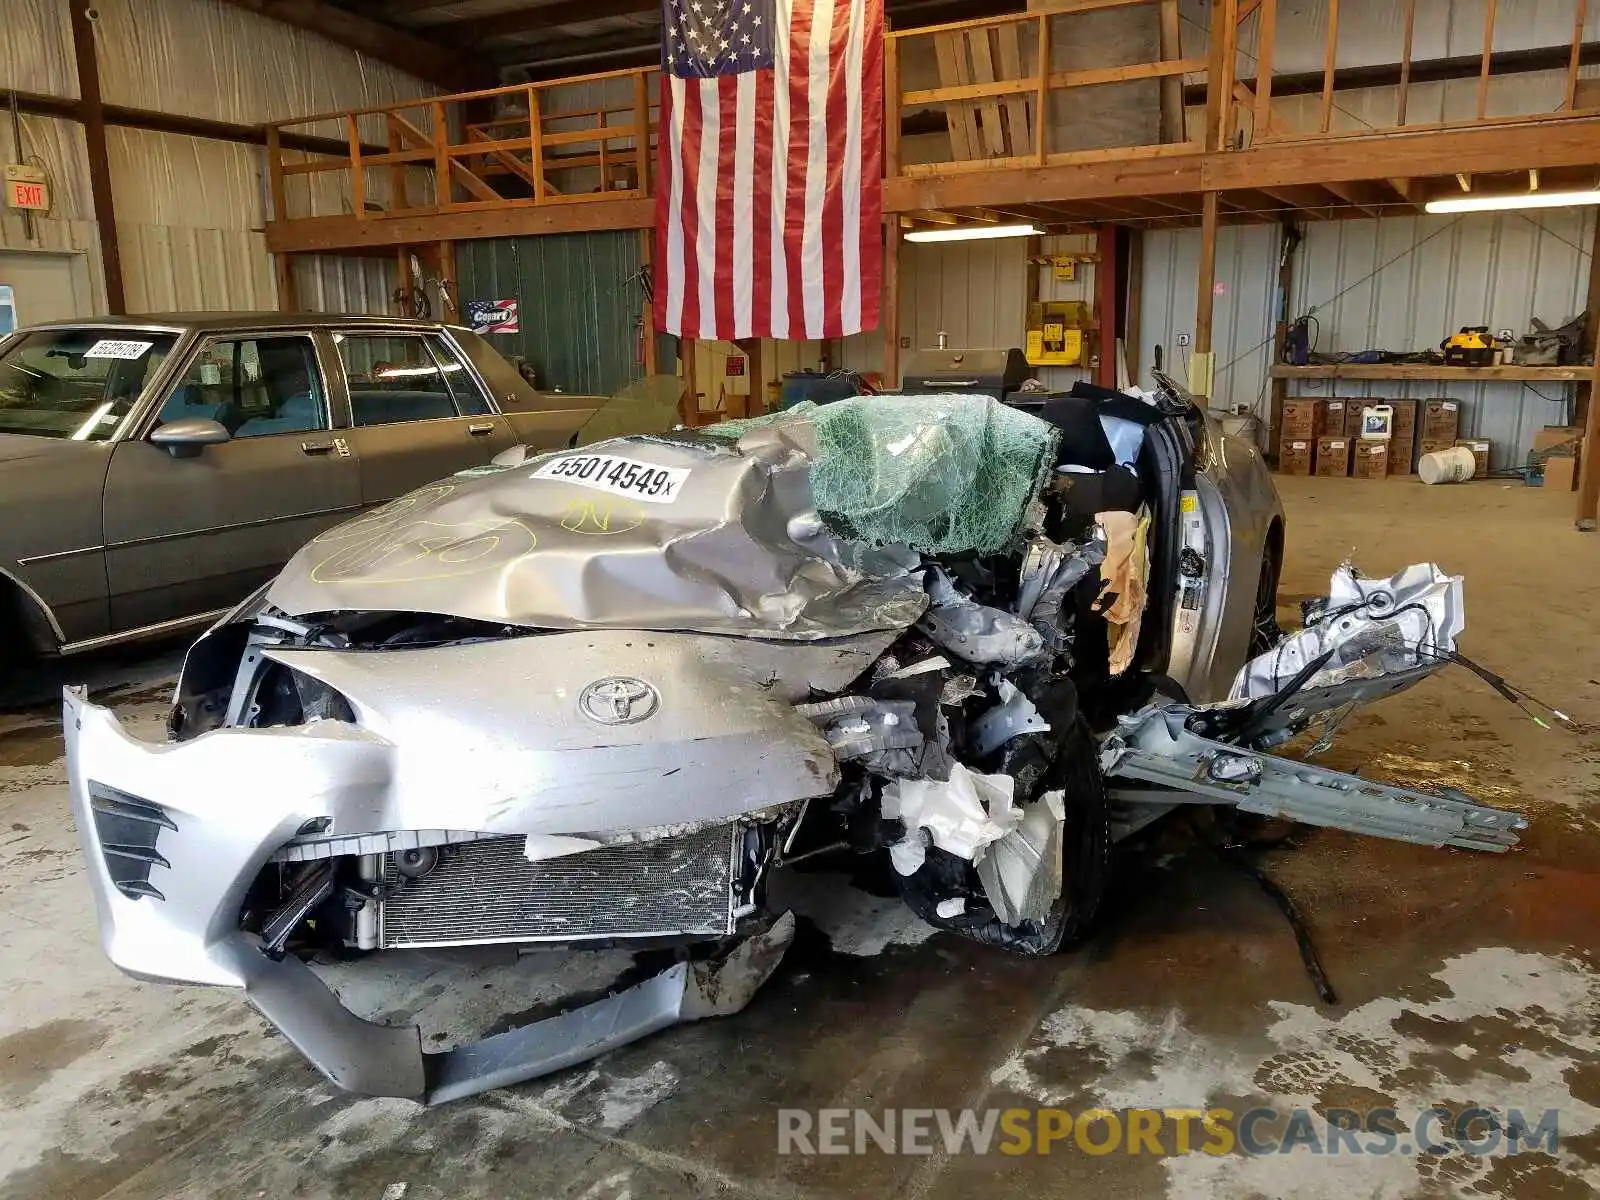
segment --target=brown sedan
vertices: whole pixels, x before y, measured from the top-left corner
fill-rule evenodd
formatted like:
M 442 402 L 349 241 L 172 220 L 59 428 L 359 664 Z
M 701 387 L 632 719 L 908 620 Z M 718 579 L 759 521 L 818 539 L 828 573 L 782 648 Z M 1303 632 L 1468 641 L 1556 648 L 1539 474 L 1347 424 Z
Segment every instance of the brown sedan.
M 206 624 L 273 576 L 301 544 L 347 516 L 524 443 L 542 450 L 567 444 L 603 400 L 535 392 L 486 341 L 468 330 L 412 320 L 351 316 L 214 313 L 116 318 L 28 327 L 0 340 L 0 664 L 42 654 L 77 652 Z

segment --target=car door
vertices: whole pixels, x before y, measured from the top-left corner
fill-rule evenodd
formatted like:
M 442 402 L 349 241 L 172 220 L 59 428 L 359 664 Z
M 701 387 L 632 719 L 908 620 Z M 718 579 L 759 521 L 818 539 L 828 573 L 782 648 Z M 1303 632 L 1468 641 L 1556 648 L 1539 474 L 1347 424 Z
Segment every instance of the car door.
M 481 465 L 518 441 L 509 422 L 496 411 L 452 345 L 435 333 L 347 329 L 332 333 L 349 401 L 351 425 L 348 435 L 360 466 L 361 503 L 375 505 L 468 467 Z
M 306 330 L 216 334 L 200 342 L 146 426 L 114 448 L 105 490 L 106 568 L 112 628 L 126 630 L 230 606 L 272 576 L 298 547 L 360 506 L 360 472 L 347 440 L 333 428 L 326 377 L 313 337 Z M 232 434 L 227 443 L 185 448 L 178 457 L 148 439 L 161 424 L 194 416 L 218 421 Z

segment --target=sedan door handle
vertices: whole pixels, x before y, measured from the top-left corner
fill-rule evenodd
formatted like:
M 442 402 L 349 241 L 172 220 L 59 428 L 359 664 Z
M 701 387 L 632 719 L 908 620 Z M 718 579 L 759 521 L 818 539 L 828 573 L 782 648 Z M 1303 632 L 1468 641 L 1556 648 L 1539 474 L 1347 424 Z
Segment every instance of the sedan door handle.
M 482 422 L 470 424 L 467 428 L 468 434 L 475 437 L 489 435 L 494 432 L 495 426 L 493 422 Z
M 324 442 L 302 441 L 301 446 L 302 453 L 311 456 L 329 454 L 336 450 L 333 440 Z

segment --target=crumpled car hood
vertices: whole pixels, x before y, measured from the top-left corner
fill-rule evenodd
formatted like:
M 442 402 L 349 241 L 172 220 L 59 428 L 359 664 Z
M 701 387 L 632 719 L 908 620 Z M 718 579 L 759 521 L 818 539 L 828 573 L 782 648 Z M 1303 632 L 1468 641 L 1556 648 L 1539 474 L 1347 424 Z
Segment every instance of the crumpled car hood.
M 837 540 L 826 531 L 812 503 L 804 433 L 764 430 L 742 439 L 737 449 L 696 436 L 627 436 L 509 466 L 477 468 L 425 487 L 324 533 L 299 551 L 272 586 L 266 601 L 292 617 L 356 610 L 424 612 L 543 629 L 671 630 L 807 641 L 910 627 L 927 605 L 915 554 L 894 549 L 872 550 Z

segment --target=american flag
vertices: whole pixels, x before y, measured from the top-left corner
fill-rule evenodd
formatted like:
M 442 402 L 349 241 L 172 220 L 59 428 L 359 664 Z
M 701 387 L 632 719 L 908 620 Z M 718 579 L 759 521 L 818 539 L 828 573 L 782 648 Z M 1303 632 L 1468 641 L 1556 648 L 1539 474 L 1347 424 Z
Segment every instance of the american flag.
M 663 61 L 657 187 L 655 319 L 657 328 L 683 337 L 832 339 L 876 327 L 879 315 L 884 0 L 663 0 Z

